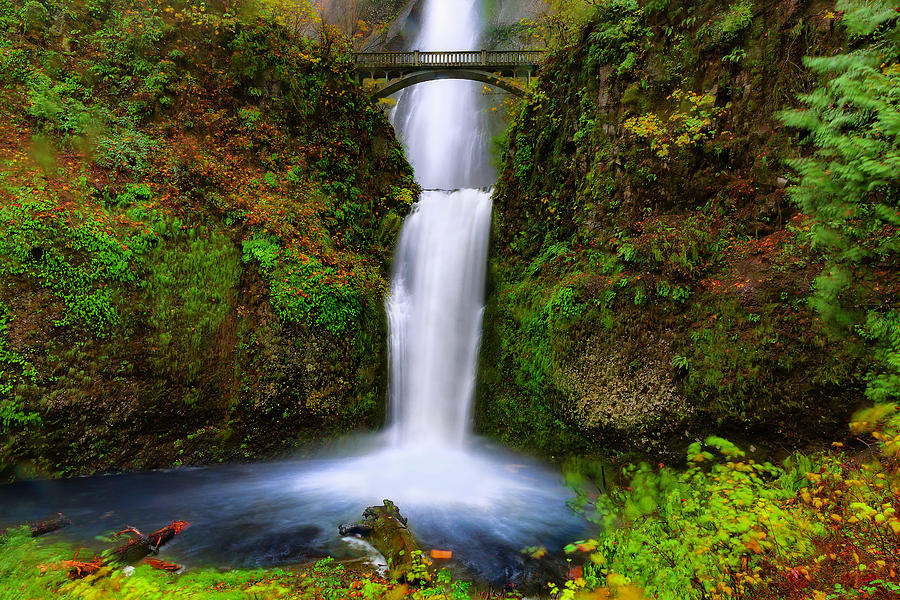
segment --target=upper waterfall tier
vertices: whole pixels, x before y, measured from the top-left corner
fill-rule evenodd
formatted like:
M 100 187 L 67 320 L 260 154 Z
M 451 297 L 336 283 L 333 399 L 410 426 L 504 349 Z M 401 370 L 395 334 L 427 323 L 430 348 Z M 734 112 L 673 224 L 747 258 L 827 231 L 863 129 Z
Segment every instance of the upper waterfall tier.
M 418 84 L 402 92 L 394 116 L 394 123 L 419 182 L 426 189 L 484 188 L 493 185 L 496 175 L 490 163 L 488 150 L 489 138 L 485 108 L 481 92 L 483 84 L 470 81 L 450 80 L 438 80 Z M 478 50 L 482 33 L 482 22 L 478 0 L 428 0 L 425 5 L 422 29 L 413 46 L 419 50 L 439 50 L 450 48 L 457 50 Z

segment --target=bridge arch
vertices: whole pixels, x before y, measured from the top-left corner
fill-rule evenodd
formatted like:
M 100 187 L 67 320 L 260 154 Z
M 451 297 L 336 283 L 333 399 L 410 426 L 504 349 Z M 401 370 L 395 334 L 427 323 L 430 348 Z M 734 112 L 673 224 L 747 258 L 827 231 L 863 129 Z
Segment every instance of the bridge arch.
M 408 73 L 397 79 L 391 80 L 372 94 L 373 99 L 384 98 L 413 85 L 429 81 L 448 79 L 458 79 L 476 81 L 502 89 L 521 98 L 525 95 L 525 90 L 494 74 L 479 70 L 471 69 L 454 69 L 452 70 L 427 70 Z
M 415 84 L 433 80 L 448 79 L 461 79 L 481 82 L 507 91 L 518 96 L 524 96 L 525 90 L 506 78 L 530 80 L 545 53 L 540 50 L 495 51 L 491 50 L 462 51 L 415 51 L 395 52 L 363 52 L 354 54 L 356 83 L 362 83 L 362 79 L 386 80 L 372 95 L 373 99 L 383 98 Z

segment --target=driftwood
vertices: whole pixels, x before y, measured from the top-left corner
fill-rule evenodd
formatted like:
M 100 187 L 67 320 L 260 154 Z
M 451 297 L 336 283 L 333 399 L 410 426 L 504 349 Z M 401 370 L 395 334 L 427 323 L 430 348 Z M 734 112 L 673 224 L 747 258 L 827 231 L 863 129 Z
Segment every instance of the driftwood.
M 112 555 L 116 562 L 129 564 L 137 562 L 152 553 L 157 554 L 160 548 L 189 525 L 184 521 L 173 521 L 171 524 L 145 536 L 138 530 L 130 526 L 116 534 L 117 536 L 128 535 L 132 538 L 125 544 L 113 550 Z
M 383 505 L 368 507 L 363 513 L 363 520 L 357 523 L 339 526 L 340 535 L 356 535 L 366 538 L 388 561 L 389 577 L 398 581 L 430 580 L 430 575 L 423 566 L 421 549 L 407 526 L 407 519 L 401 515 L 398 508 L 389 500 L 385 499 Z
M 27 525 L 31 530 L 31 537 L 37 537 L 55 531 L 71 524 L 71 520 L 62 515 L 62 513 L 58 513 L 56 517 L 45 521 L 35 522 L 28 522 Z M 9 529 L 0 529 L 0 539 L 9 533 Z M 14 528 L 20 527 L 16 525 Z
M 61 565 L 68 570 L 68 575 L 70 579 L 80 579 L 93 574 L 100 570 L 105 564 L 104 558 L 95 555 L 91 561 L 78 561 L 79 549 L 76 553 L 72 560 L 62 561 Z
M 172 523 L 146 536 L 134 527 L 129 527 L 116 533 L 116 537 L 128 534 L 130 538 L 128 542 L 114 549 L 105 557 L 95 555 L 91 561 L 78 561 L 78 552 L 71 561 L 63 561 L 62 565 L 69 570 L 69 578 L 78 579 L 97 573 L 102 567 L 113 567 L 123 564 L 131 564 L 143 561 L 155 568 L 169 571 L 178 570 L 180 566 L 154 559 L 147 559 L 147 555 L 158 553 L 160 547 L 164 545 L 190 524 L 184 521 L 173 521 Z

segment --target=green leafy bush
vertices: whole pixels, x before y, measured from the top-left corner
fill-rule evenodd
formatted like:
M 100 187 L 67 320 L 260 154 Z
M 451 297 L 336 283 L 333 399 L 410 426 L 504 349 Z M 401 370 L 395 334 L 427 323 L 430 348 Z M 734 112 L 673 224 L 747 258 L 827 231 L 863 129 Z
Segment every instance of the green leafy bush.
M 29 72 L 28 55 L 24 49 L 20 48 L 14 48 L 0 37 L 0 85 L 16 83 L 23 81 Z
M 588 37 L 589 47 L 588 59 L 592 65 L 611 65 L 615 67 L 615 72 L 620 75 L 634 68 L 644 48 L 644 43 L 652 32 L 644 24 L 642 11 L 636 0 L 604 0 L 597 3 L 591 32 Z
M 86 220 L 77 227 L 73 227 L 55 209 L 55 204 L 42 200 L 24 201 L 20 204 L 0 207 L 0 275 L 27 275 L 54 293 L 67 307 L 65 315 L 57 321 L 57 325 L 77 324 L 102 337 L 110 334 L 110 328 L 119 324 L 120 316 L 114 305 L 111 293 L 103 284 L 107 281 L 133 281 L 136 275 L 130 270 L 134 252 L 98 226 L 94 220 Z M 62 242 L 58 247 L 56 241 Z
M 824 533 L 824 527 L 804 509 L 786 502 L 796 494 L 771 483 L 785 475 L 784 470 L 771 464 L 745 460 L 744 453 L 728 441 L 710 436 L 704 443 L 694 443 L 687 450 L 689 468 L 683 472 L 665 468 L 656 471 L 646 464 L 625 468 L 627 488 L 617 487 L 598 500 L 597 511 L 605 526 L 602 534 L 594 540 L 573 544 L 567 550 L 589 552 L 591 567 L 582 585 L 618 587 L 636 584 L 650 596 L 664 600 L 681 600 L 707 598 L 743 597 L 763 581 L 763 555 L 788 562 L 804 558 L 815 549 L 812 539 Z
M 62 134 L 75 135 L 82 135 L 88 132 L 97 120 L 87 107 L 76 96 L 78 92 L 87 93 L 76 78 L 71 78 L 62 83 L 54 83 L 52 79 L 44 73 L 35 73 L 28 79 L 28 85 L 30 92 L 30 100 L 29 113 L 43 124 L 46 128 Z
M 117 117 L 104 110 L 106 118 L 102 131 L 97 137 L 95 142 L 96 160 L 97 164 L 119 171 L 131 171 L 138 173 L 145 169 L 147 157 L 156 145 L 152 138 L 138 128 L 134 120 L 130 117 Z

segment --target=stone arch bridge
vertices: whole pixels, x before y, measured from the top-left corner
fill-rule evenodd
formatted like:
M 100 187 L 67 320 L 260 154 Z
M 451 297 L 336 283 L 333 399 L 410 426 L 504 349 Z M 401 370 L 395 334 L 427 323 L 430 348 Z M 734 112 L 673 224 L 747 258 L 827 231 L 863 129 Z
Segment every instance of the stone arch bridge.
M 518 96 L 523 96 L 526 90 L 514 81 L 522 79 L 529 83 L 544 55 L 544 51 L 497 51 L 480 50 L 476 51 L 443 51 L 375 52 L 354 54 L 356 82 L 361 83 L 364 78 L 378 81 L 379 85 L 372 95 L 374 99 L 383 98 L 417 83 L 441 79 L 463 79 L 477 81 L 500 88 Z

